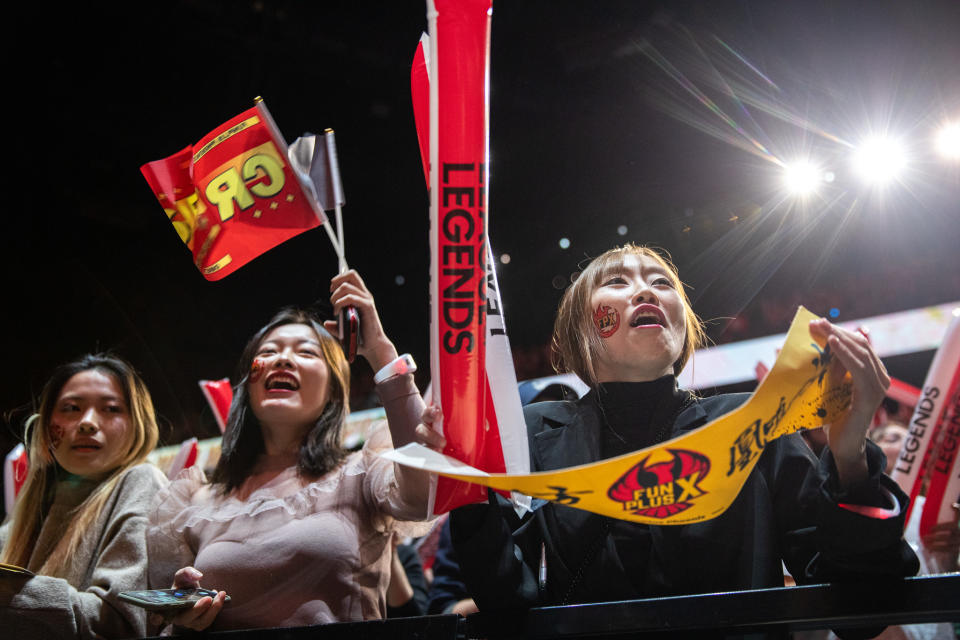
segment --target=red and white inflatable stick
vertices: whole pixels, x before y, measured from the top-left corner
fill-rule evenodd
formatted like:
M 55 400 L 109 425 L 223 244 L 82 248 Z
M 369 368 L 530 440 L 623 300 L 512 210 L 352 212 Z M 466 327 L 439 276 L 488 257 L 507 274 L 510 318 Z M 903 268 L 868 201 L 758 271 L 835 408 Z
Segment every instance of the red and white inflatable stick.
M 919 494 L 925 474 L 924 461 L 935 459 L 936 442 L 934 434 L 946 406 L 950 390 L 960 363 L 960 316 L 955 315 L 948 326 L 942 343 L 935 355 L 921 391 L 921 395 L 908 427 L 909 433 L 904 442 L 893 470 L 890 475 L 910 497 L 910 506 L 905 520 L 909 521 L 915 497 Z
M 428 3 L 428 21 L 432 37 L 422 36 L 411 71 L 411 89 L 421 155 L 431 197 L 432 308 L 431 345 L 432 401 L 444 410 L 442 430 L 449 444 L 443 452 L 489 472 L 529 473 L 529 459 L 526 433 L 493 261 L 487 237 L 489 96 L 488 91 L 491 0 L 436 0 Z M 485 489 L 440 477 L 434 495 L 434 513 L 442 513 L 460 505 L 485 499 Z M 515 496 L 519 509 L 530 500 Z M 474 299 L 466 293 L 469 286 L 480 295 Z M 474 329 L 464 325 L 473 312 Z M 480 388 L 474 384 L 478 364 Z M 483 281 L 470 286 L 478 273 Z
M 443 411 L 443 431 L 448 443 L 444 453 L 458 459 L 504 468 L 500 452 L 486 447 L 485 414 L 487 386 L 485 376 L 486 234 L 487 170 L 487 71 L 491 0 L 428 0 L 430 103 L 431 329 L 431 367 L 434 401 Z M 465 503 L 483 500 L 485 489 L 439 478 L 434 511 L 439 514 Z
M 946 405 L 936 431 L 937 444 L 928 462 L 930 478 L 920 522 L 919 531 L 921 536 L 927 535 L 935 524 L 953 522 L 956 515 L 953 504 L 960 501 L 960 456 L 957 451 L 960 446 L 960 367 L 957 367 L 950 390 L 946 395 Z

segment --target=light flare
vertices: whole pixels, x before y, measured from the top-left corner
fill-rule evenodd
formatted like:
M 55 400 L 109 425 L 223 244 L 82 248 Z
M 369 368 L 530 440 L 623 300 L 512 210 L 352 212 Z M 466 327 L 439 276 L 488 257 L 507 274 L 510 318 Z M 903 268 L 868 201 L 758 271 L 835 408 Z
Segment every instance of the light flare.
M 783 178 L 785 186 L 789 193 L 801 197 L 810 195 L 815 193 L 823 180 L 822 173 L 819 168 L 808 160 L 800 160 L 785 165 Z
M 878 136 L 866 140 L 856 149 L 852 160 L 855 171 L 867 182 L 880 185 L 887 183 L 897 178 L 906 166 L 907 158 L 903 145 L 900 141 L 892 138 Z
M 949 159 L 960 159 L 960 123 L 950 123 L 942 128 L 937 136 L 937 150 L 943 156 Z

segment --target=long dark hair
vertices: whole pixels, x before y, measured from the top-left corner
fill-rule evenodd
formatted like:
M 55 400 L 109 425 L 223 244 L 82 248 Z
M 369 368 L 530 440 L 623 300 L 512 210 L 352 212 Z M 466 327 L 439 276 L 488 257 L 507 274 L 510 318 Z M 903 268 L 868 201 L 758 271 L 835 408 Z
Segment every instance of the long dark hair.
M 349 365 L 337 340 L 324 329 L 318 318 L 306 310 L 295 308 L 286 308 L 281 310 L 247 342 L 239 362 L 233 399 L 226 423 L 221 449 L 221 455 L 212 476 L 212 482 L 221 485 L 224 495 L 240 486 L 250 474 L 259 455 L 265 451 L 261 427 L 250 406 L 248 386 L 251 366 L 257 351 L 266 336 L 277 327 L 289 324 L 302 324 L 311 327 L 317 335 L 323 356 L 329 371 L 329 390 L 327 403 L 317 421 L 305 437 L 300 447 L 297 472 L 304 475 L 322 476 L 342 463 L 348 452 L 341 444 L 343 425 L 349 410 Z

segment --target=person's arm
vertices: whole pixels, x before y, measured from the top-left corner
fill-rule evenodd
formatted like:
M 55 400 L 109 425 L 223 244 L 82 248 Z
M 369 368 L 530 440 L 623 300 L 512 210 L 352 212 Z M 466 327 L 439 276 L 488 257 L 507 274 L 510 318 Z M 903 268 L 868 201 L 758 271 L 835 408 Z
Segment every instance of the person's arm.
M 331 280 L 331 301 L 336 315 L 344 306 L 354 306 L 359 310 L 362 346 L 358 346 L 358 353 L 366 359 L 376 373 L 398 359 L 397 350 L 384 331 L 377 312 L 373 297 L 356 271 L 351 270 Z M 417 427 L 424 412 L 424 404 L 414 383 L 412 371 L 390 376 L 378 384 L 376 389 L 384 406 L 393 446 L 400 447 L 416 440 Z M 430 474 L 399 465 L 391 464 L 394 482 L 375 474 L 370 475 L 378 487 L 387 487 L 390 495 L 381 499 L 377 490 L 372 492 L 385 507 L 390 515 L 405 520 L 426 520 L 430 483 Z M 331 331 L 336 331 L 336 321 L 327 321 L 324 326 Z
M 916 556 L 902 538 L 903 520 L 909 498 L 882 472 L 884 461 L 882 452 L 871 442 L 865 449 L 866 476 L 854 485 L 842 486 L 830 450 L 826 448 L 818 460 L 797 436 L 787 436 L 775 442 L 761 463 L 770 482 L 775 516 L 784 562 L 798 584 L 851 580 L 872 576 L 901 577 L 915 574 L 918 568 Z M 852 505 L 866 508 L 851 510 Z
M 845 489 L 853 487 L 869 477 L 865 452 L 867 438 L 866 434 L 890 384 L 890 378 L 882 362 L 864 334 L 843 329 L 822 318 L 810 322 L 810 330 L 813 335 L 825 339 L 833 359 L 828 375 L 837 379 L 849 373 L 852 385 L 852 395 L 849 410 L 835 423 L 825 426 L 828 446 L 831 452 L 839 487 Z
M 452 511 L 449 518 L 452 543 L 460 563 L 461 575 L 479 610 L 521 608 L 528 608 L 541 604 L 537 571 L 541 539 L 538 519 L 528 514 L 524 524 L 519 524 L 511 504 L 488 489 L 488 503 L 462 506 Z
M 867 429 L 890 381 L 883 364 L 864 335 L 844 330 L 822 319 L 811 322 L 811 333 L 825 339 L 834 359 L 829 376 L 840 376 L 849 373 L 853 388 L 850 409 L 840 420 L 826 427 L 829 443 L 822 453 L 818 465 L 801 470 L 789 466 L 803 463 L 798 455 L 785 459 L 782 486 L 789 486 L 802 477 L 799 493 L 807 517 L 799 520 L 783 511 L 798 511 L 785 496 L 779 498 L 780 519 L 793 521 L 790 549 L 797 550 L 787 564 L 798 582 L 840 580 L 872 575 L 901 576 L 914 575 L 918 567 L 916 556 L 901 538 L 909 499 L 890 478 L 884 475 L 884 458 L 878 447 L 866 438 Z M 812 542 L 796 543 L 812 537 Z
M 443 523 L 440 534 L 433 566 L 433 573 L 434 577 L 429 592 L 428 614 L 445 614 L 456 613 L 462 615 L 467 615 L 478 610 L 475 603 L 469 593 L 461 575 L 460 565 L 451 540 L 449 519 Z
M 422 565 L 416 550 L 411 545 L 396 545 L 393 551 L 391 577 L 387 593 L 388 617 L 406 617 L 421 616 L 426 613 L 427 603 L 427 588 Z
M 209 490 L 204 473 L 199 467 L 194 466 L 185 470 L 165 489 L 157 495 L 151 510 L 146 538 L 149 557 L 149 589 L 160 589 L 186 587 L 200 587 L 201 572 L 192 566 L 197 555 L 183 531 L 182 522 L 188 509 L 193 505 L 199 492 Z M 196 602 L 191 609 L 163 618 L 158 614 L 150 614 L 156 626 L 172 624 L 174 633 L 183 629 L 202 630 L 211 625 L 222 608 L 225 598 L 225 592 L 219 592 L 216 598 L 205 597 Z
M 64 579 L 41 575 L 25 578 L 0 577 L 0 627 L 13 637 L 48 637 L 81 638 L 108 637 L 112 638 L 141 637 L 149 634 L 146 611 L 118 599 L 120 591 L 147 589 L 147 552 L 145 535 L 150 502 L 166 481 L 159 471 L 147 465 L 141 465 L 128 472 L 115 491 L 117 497 L 107 502 L 110 513 L 102 532 L 103 539 L 87 588 L 79 590 Z M 76 562 L 86 562 L 77 557 Z

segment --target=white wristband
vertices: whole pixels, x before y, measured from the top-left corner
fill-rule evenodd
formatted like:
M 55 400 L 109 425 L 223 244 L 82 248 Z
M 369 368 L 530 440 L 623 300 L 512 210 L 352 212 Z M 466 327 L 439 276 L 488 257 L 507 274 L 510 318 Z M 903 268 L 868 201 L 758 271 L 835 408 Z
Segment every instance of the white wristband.
M 379 370 L 374 377 L 375 384 L 379 384 L 391 378 L 408 373 L 413 373 L 417 371 L 417 366 L 414 360 L 410 354 L 402 354 Z

